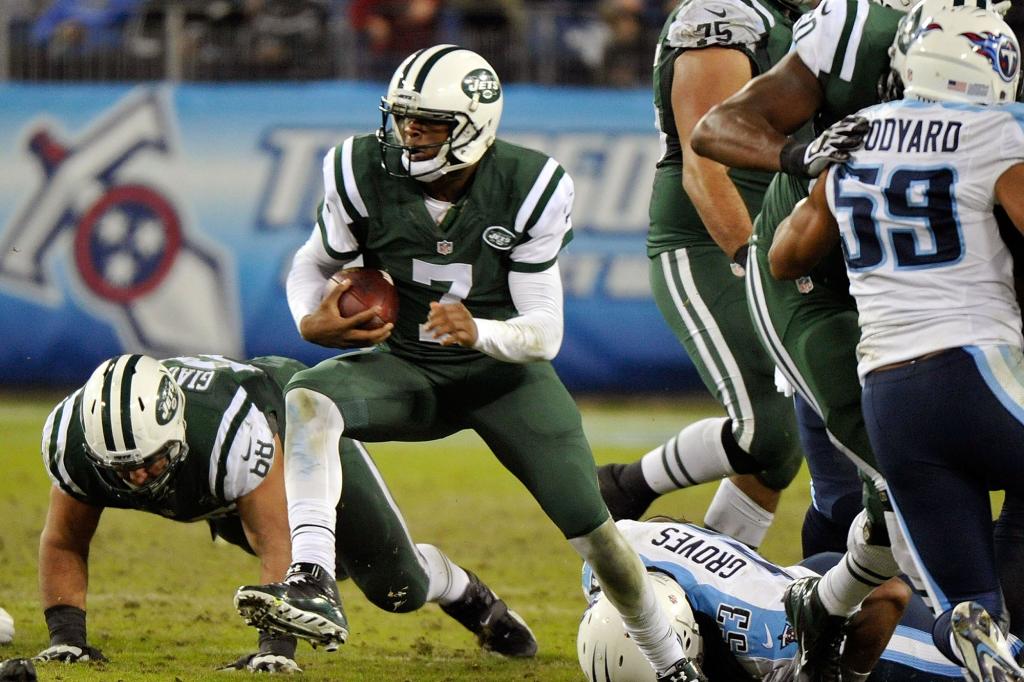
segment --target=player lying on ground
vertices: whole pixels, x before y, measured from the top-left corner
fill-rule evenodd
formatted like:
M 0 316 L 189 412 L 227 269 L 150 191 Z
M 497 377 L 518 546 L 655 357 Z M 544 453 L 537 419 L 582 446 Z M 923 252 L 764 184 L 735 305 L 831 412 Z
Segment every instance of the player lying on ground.
M 266 357 L 240 362 L 217 356 L 181 357 L 160 362 L 141 355 L 123 355 L 102 363 L 84 386 L 59 403 L 45 423 L 42 441 L 43 460 L 53 482 L 46 524 L 41 538 L 39 567 L 42 605 L 52 641 L 36 660 L 72 662 L 103 659 L 102 652 L 90 645 L 85 628 L 89 546 L 104 507 L 138 509 L 183 522 L 208 520 L 212 533 L 260 558 L 262 580 L 282 579 L 291 557 L 280 442 L 285 432 L 283 385 L 303 364 L 286 358 Z M 337 576 L 350 575 L 370 601 L 389 612 L 409 612 L 431 601 L 476 634 L 482 647 L 508 656 L 532 656 L 537 645 L 527 625 L 473 574 L 453 564 L 437 547 L 411 542 L 405 523 L 366 450 L 358 442 L 342 439 L 339 457 L 349 482 L 339 504 L 346 512 L 338 524 Z M 259 671 L 297 672 L 295 637 L 260 631 L 259 649 L 228 666 Z
M 734 539 L 684 522 L 651 520 L 645 522 L 619 521 L 617 525 L 656 579 L 661 603 L 673 616 L 674 627 L 710 682 L 779 682 L 806 679 L 798 676 L 796 637 L 783 607 L 783 594 L 790 583 L 814 578 L 841 558 L 838 553 L 820 554 L 795 567 L 778 567 Z M 892 579 L 874 589 L 845 628 L 840 670 L 833 671 L 842 682 L 943 682 L 962 678 L 960 668 L 948 662 L 931 643 L 931 613 L 900 579 Z M 645 682 L 653 678 L 636 648 L 626 636 L 613 609 L 609 608 L 588 566 L 584 566 L 583 585 L 590 604 L 581 622 L 577 646 L 581 665 L 590 682 Z M 851 533 L 864 531 L 863 511 L 855 522 Z

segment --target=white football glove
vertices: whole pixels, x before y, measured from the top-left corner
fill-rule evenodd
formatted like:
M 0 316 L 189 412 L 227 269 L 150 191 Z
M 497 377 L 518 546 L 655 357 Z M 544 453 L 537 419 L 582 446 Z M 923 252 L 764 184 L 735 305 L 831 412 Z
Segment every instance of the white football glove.
M 73 663 L 93 661 L 105 661 L 107 660 L 100 650 L 89 646 L 82 647 L 66 644 L 57 644 L 49 647 L 33 657 L 32 661 L 43 662 L 48 662 L 55 661 L 65 663 Z
M 302 673 L 301 669 L 294 660 L 283 655 L 279 655 L 268 652 L 259 652 L 242 656 L 236 661 L 218 669 L 221 670 L 246 670 L 250 672 L 283 673 L 283 674 Z
M 829 165 L 835 163 L 842 163 L 849 160 L 851 153 L 860 147 L 869 130 L 869 122 L 863 116 L 851 115 L 836 122 L 809 143 L 802 143 L 792 140 L 786 143 L 780 153 L 780 166 L 783 172 L 793 175 L 815 178 Z

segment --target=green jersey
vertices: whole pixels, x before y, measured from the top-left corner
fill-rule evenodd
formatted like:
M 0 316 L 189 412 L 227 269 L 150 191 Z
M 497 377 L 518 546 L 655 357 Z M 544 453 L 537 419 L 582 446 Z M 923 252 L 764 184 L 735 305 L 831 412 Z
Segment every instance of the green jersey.
M 799 57 L 821 84 L 824 97 L 822 105 L 815 117 L 815 129 L 820 131 L 843 117 L 879 102 L 878 89 L 879 82 L 889 69 L 888 47 L 892 44 L 902 13 L 867 0 L 825 0 L 816 10 L 801 17 L 793 29 L 794 46 Z M 758 243 L 768 248 L 782 219 L 789 215 L 796 203 L 808 195 L 807 181 L 781 176 L 765 194 L 762 212 L 754 228 Z M 835 282 L 837 292 L 848 287 L 845 265 L 838 248 L 811 272 L 816 282 Z
M 324 163 L 325 197 L 318 211 L 318 229 L 326 255 L 341 265 L 361 255 L 365 266 L 386 270 L 394 280 L 400 300 L 398 320 L 387 345 L 393 353 L 414 360 L 456 362 L 482 354 L 460 346 L 443 347 L 421 329 L 433 301 L 464 303 L 475 318 L 505 320 L 518 315 L 508 287 L 509 272 L 540 272 L 553 266 L 562 247 L 571 239 L 572 179 L 558 163 L 542 153 L 497 140 L 479 162 L 465 196 L 450 206 L 440 222 L 435 221 L 425 202 L 424 185 L 416 179 L 390 176 L 382 167 L 380 146 L 373 134 L 349 138 L 328 153 Z
M 879 102 L 878 82 L 889 72 L 889 50 L 903 13 L 868 0 L 825 0 L 815 11 L 802 17 L 793 28 L 794 48 L 803 63 L 817 78 L 822 87 L 824 99 L 815 119 L 815 128 L 818 133 L 843 117 Z
M 766 71 L 786 54 L 791 43 L 793 14 L 770 0 L 683 0 L 669 16 L 664 25 L 656 48 L 653 78 L 656 122 L 662 141 L 663 153 L 658 163 L 656 186 L 652 200 L 650 228 L 648 234 L 648 255 L 653 256 L 661 252 L 708 241 L 709 236 L 692 203 L 681 187 L 682 146 L 676 128 L 672 100 L 675 60 L 686 51 L 711 47 L 735 49 L 748 57 L 753 77 Z M 753 217 L 760 209 L 762 196 L 771 178 L 771 173 L 731 168 L 729 174 Z
M 111 470 L 96 465 L 87 454 L 81 418 L 82 394 L 81 388 L 60 402 L 46 419 L 42 439 L 42 456 L 50 477 L 63 491 L 82 502 L 93 506 L 138 509 L 183 522 L 226 515 L 235 512 L 235 501 L 255 489 L 266 477 L 274 457 L 274 439 L 278 423 L 284 424 L 283 382 L 287 375 L 304 367 L 299 363 L 281 358 L 260 358 L 246 364 L 220 356 L 177 357 L 162 361 L 186 394 L 185 415 L 188 452 L 165 489 L 154 496 L 131 492 Z

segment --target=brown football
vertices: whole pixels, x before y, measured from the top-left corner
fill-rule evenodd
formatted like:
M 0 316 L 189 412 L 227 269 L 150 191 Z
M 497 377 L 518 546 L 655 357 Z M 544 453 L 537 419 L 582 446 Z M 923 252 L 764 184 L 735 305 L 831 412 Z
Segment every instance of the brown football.
M 342 294 L 338 301 L 339 313 L 344 317 L 350 317 L 375 306 L 380 306 L 380 313 L 361 327 L 365 329 L 376 329 L 388 323 L 393 323 L 397 320 L 399 304 L 397 292 L 392 279 L 388 273 L 372 268 L 357 267 L 344 269 L 332 275 L 331 279 L 337 284 L 348 278 L 351 282 L 350 288 Z

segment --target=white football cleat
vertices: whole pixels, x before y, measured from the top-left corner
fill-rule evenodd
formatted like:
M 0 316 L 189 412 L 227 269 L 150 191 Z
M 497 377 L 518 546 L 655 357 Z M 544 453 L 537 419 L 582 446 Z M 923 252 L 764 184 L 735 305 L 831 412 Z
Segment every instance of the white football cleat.
M 952 610 L 951 621 L 953 635 L 972 682 L 1024 682 L 1024 671 L 1017 666 L 1004 635 L 987 611 L 978 602 L 961 602 Z

